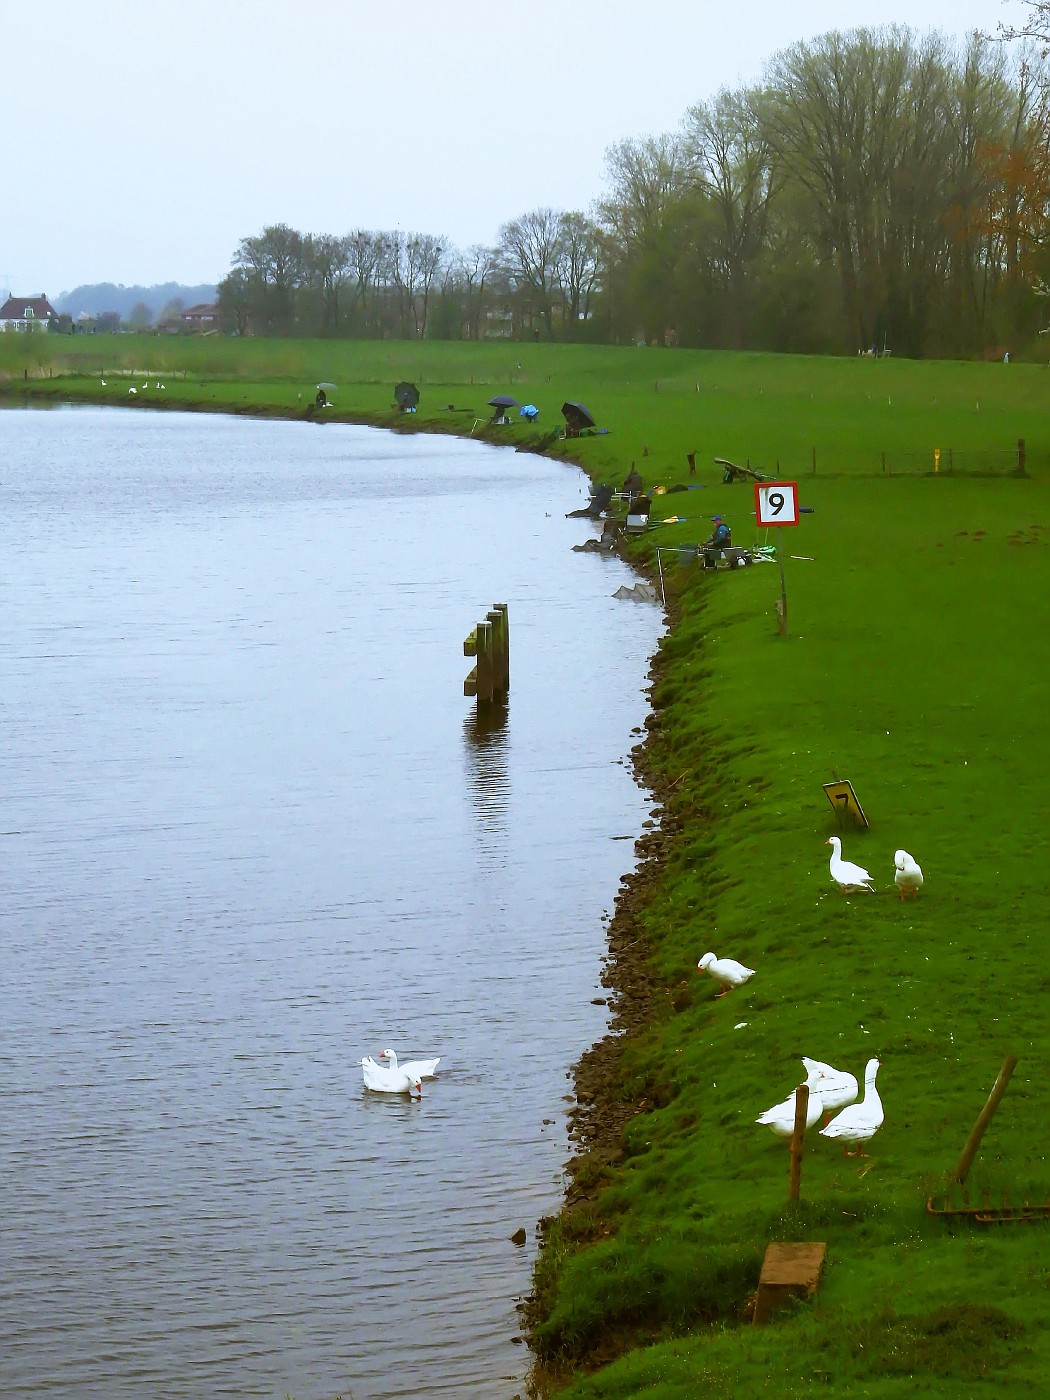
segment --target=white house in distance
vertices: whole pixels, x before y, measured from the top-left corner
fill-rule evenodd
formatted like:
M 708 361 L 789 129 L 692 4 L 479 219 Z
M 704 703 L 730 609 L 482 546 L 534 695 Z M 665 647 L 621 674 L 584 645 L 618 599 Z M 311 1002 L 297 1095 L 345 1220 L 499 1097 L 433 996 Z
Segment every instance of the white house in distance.
M 51 305 L 44 294 L 34 297 L 9 297 L 0 308 L 0 331 L 23 331 L 30 329 L 48 330 L 50 325 L 58 322 L 58 314 Z

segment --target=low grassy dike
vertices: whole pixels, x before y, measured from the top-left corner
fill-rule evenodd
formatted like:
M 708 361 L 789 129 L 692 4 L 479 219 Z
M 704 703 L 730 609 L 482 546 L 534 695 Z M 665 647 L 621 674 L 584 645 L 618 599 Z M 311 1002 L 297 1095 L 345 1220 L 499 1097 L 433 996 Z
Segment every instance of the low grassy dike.
M 470 432 L 535 449 L 537 430 L 474 427 L 493 392 L 539 405 L 541 431 L 556 422 L 563 398 L 582 400 L 609 433 L 546 446 L 580 463 L 595 480 L 620 481 L 634 461 L 648 485 L 698 487 L 655 497 L 654 526 L 626 545 L 639 567 L 653 571 L 655 545 L 695 545 L 716 511 L 731 520 L 737 544 L 755 541 L 751 486 L 723 483 L 718 456 L 797 479 L 806 515 L 784 537 L 790 633 L 777 633 L 775 565 L 708 574 L 666 555 L 671 625 L 653 665 L 651 720 L 635 759 L 662 807 L 662 824 L 639 843 L 640 866 L 624 882 L 610 934 L 612 1033 L 577 1066 L 577 1145 L 562 1213 L 548 1221 L 527 1319 L 535 1353 L 534 1394 L 577 1400 L 599 1397 L 992 1395 L 1040 1394 L 1050 1371 L 1050 1279 L 1045 1222 L 989 1225 L 927 1213 L 927 1201 L 963 1203 L 949 1177 L 1006 1055 L 1019 1063 L 970 1173 L 971 1200 L 1044 1202 L 1050 1192 L 1047 996 L 1047 629 L 1050 592 L 1050 445 L 1046 365 L 919 364 L 534 346 L 236 346 L 156 348 L 165 365 L 122 337 L 96 369 L 57 358 L 11 380 L 16 394 L 306 416 L 315 382 L 335 382 L 329 416 L 407 427 L 390 409 L 393 383 L 413 378 L 423 395 L 413 428 Z M 804 1054 L 861 1074 L 875 1055 L 887 1121 L 860 1160 L 810 1131 L 798 1205 L 789 1207 L 787 1150 L 753 1119 L 800 1082 Z M 767 1242 L 823 1240 L 828 1260 L 818 1294 L 763 1329 L 750 1326 L 748 1309 Z M 845 897 L 829 882 L 827 837 L 839 829 L 821 785 L 838 777 L 852 780 L 871 826 L 842 832 L 845 855 L 873 871 L 877 893 Z M 708 949 L 757 969 L 747 986 L 721 999 L 695 963 Z M 893 852 L 909 849 L 927 874 L 922 896 L 902 904 L 893 886 Z M 1026 475 L 1014 475 L 1017 439 L 1025 440 Z

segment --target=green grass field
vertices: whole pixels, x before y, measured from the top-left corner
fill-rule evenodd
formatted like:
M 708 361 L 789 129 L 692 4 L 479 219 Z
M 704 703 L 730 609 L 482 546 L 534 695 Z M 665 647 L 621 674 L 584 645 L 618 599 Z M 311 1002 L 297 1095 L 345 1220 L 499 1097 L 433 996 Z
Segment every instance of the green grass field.
M 424 396 L 411 427 L 470 430 L 474 418 L 449 415 L 448 403 L 477 411 L 498 391 L 541 406 L 540 429 L 553 427 L 563 398 L 582 399 L 609 433 L 554 445 L 600 480 L 620 481 L 634 460 L 648 483 L 702 488 L 658 497 L 653 516 L 684 516 L 629 542 L 641 565 L 652 568 L 655 543 L 696 543 L 717 510 L 732 522 L 736 544 L 755 541 L 751 486 L 722 484 L 717 456 L 797 478 L 807 514 L 784 537 L 790 635 L 777 635 L 778 568 L 767 564 L 716 574 L 675 566 L 668 577 L 677 618 L 658 655 L 647 759 L 663 791 L 671 842 L 640 918 L 659 1010 L 623 1047 L 621 1095 L 651 1105 L 627 1124 L 621 1160 L 576 1162 L 577 1203 L 549 1226 L 537 1277 L 537 1391 L 582 1400 L 603 1397 L 987 1395 L 1041 1394 L 1050 1370 L 1050 1263 L 1046 1224 L 976 1225 L 928 1216 L 927 1196 L 962 1199 L 947 1181 L 1006 1054 L 1020 1062 L 970 1175 L 973 1199 L 1044 1201 L 1050 1195 L 1047 965 L 1042 941 L 1048 888 L 1046 642 L 1050 592 L 1050 370 L 1044 365 L 907 363 L 569 347 L 141 341 L 90 342 L 97 364 L 56 357 L 26 378 L 9 362 L 12 391 L 128 403 L 126 369 L 149 369 L 169 386 L 135 397 L 223 410 L 298 413 L 317 379 L 334 381 L 332 416 L 389 423 L 393 382 L 413 378 Z M 810 1131 L 799 1207 L 789 1209 L 786 1146 L 753 1119 L 799 1083 L 803 1054 L 861 1073 L 875 1054 L 887 1121 L 860 1160 Z M 817 1296 L 761 1330 L 747 1325 L 745 1308 L 769 1240 L 826 1240 L 829 1264 Z M 843 897 L 830 883 L 826 838 L 838 828 L 821 785 L 837 776 L 853 781 L 871 829 L 842 832 L 846 855 L 874 872 L 878 893 Z M 694 967 L 708 949 L 756 968 L 754 979 L 722 1000 Z M 902 904 L 891 883 L 897 846 L 915 854 L 927 876 L 922 896 Z M 1017 438 L 1027 440 L 1028 476 L 1010 476 Z M 537 435 L 516 422 L 496 440 L 529 444 Z

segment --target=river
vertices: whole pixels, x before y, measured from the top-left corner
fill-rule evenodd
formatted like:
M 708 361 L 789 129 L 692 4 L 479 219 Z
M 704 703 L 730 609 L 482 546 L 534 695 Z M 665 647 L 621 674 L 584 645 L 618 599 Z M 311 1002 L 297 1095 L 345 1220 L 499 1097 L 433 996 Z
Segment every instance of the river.
M 558 463 L 470 441 L 349 427 L 112 409 L 0 410 L 0 715 L 0 921 L 4 966 L 0 999 L 0 1175 L 4 1183 L 3 1269 L 0 1273 L 0 1393 L 100 1400 L 263 1398 L 509 1397 L 521 1391 L 529 1357 L 519 1335 L 515 1301 L 529 1288 L 537 1219 L 561 1203 L 573 1061 L 606 1027 L 600 978 L 606 920 L 649 808 L 626 759 L 647 712 L 646 673 L 663 624 L 659 608 L 611 598 L 632 576 L 618 559 L 572 552 L 594 529 L 565 515 L 585 499 L 583 474 Z M 495 601 L 510 607 L 511 697 L 486 720 L 463 694 L 463 638 Z M 364 1092 L 359 1059 L 390 1044 L 402 1055 L 442 1056 L 420 1102 Z

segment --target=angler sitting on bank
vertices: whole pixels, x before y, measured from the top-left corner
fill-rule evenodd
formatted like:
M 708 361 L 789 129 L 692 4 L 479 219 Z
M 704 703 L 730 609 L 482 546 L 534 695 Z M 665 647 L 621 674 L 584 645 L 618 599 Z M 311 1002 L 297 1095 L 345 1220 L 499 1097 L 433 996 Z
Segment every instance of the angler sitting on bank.
M 717 564 L 719 557 L 724 549 L 732 546 L 731 529 L 719 514 L 711 518 L 715 528 L 711 536 L 701 547 L 704 552 L 704 562 L 706 567 L 713 567 Z

